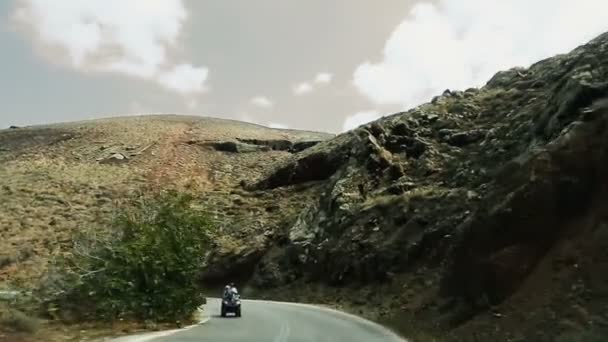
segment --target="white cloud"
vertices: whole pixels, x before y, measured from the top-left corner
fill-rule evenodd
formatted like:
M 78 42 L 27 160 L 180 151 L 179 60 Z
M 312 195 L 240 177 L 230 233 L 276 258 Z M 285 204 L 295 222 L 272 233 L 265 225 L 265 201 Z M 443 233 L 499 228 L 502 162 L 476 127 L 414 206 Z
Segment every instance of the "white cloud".
M 182 26 L 187 17 L 187 12 L 181 0 L 152 1 L 148 0 L 66 0 L 59 1 L 37 0 L 20 0 L 13 16 L 16 23 L 31 32 L 35 42 L 52 61 L 65 60 L 70 67 L 83 72 L 114 72 L 136 77 L 155 82 L 168 89 L 180 93 L 196 93 L 205 91 L 204 83 L 208 75 L 208 70 L 204 67 L 196 67 L 188 63 L 176 63 L 168 57 L 178 46 Z M 55 51 L 61 51 L 61 55 L 56 55 Z
M 272 122 L 269 122 L 268 125 L 268 127 L 278 129 L 288 129 L 288 126 L 284 124 Z
M 360 126 L 361 125 L 368 123 L 382 117 L 382 116 L 378 111 L 374 110 L 364 111 L 358 112 L 346 118 L 343 125 L 343 132 L 351 130 Z
M 251 103 L 256 106 L 263 108 L 272 108 L 274 105 L 272 101 L 266 97 L 262 96 L 257 96 L 251 99 Z
M 303 95 L 312 92 L 313 88 L 311 84 L 307 82 L 302 82 L 304 83 L 301 83 L 295 87 L 294 88 L 294 94 L 297 95 Z
M 400 104 L 410 107 L 429 100 L 433 96 L 447 88 L 458 89 L 483 85 L 495 72 L 515 66 L 528 66 L 535 61 L 560 53 L 567 52 L 575 47 L 608 30 L 608 2 L 604 0 L 460 0 L 438 0 L 436 5 L 429 3 L 422 3 L 415 6 L 408 17 L 394 31 L 387 41 L 383 52 L 384 58 L 380 63 L 365 62 L 355 70 L 353 82 L 362 93 L 378 104 Z
M 310 93 L 317 88 L 314 86 L 326 85 L 332 82 L 333 74 L 325 72 L 321 72 L 316 75 L 312 81 L 303 82 L 294 87 L 293 91 L 295 95 L 302 95 Z
M 333 74 L 329 73 L 318 73 L 315 78 L 315 82 L 317 83 L 324 84 L 328 84 L 332 81 L 333 77 Z
M 182 64 L 177 66 L 176 66 L 171 70 L 160 75 L 159 80 L 167 88 L 175 91 L 179 93 L 191 93 L 202 92 L 206 90 L 204 83 L 207 78 L 208 70 L 202 67 L 194 67 L 189 64 Z

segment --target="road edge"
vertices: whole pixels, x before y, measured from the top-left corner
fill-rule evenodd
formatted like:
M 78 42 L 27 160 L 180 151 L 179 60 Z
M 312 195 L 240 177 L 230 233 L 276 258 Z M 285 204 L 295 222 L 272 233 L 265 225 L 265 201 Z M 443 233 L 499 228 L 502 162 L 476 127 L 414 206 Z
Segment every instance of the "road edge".
M 346 317 L 350 319 L 374 328 L 391 334 L 393 338 L 394 338 L 403 342 L 412 342 L 412 341 L 394 331 L 394 330 L 379 323 L 370 320 L 360 316 L 354 314 L 318 304 L 297 303 L 293 302 L 276 301 L 268 300 L 248 299 L 243 302 L 254 302 L 271 303 L 283 305 L 287 305 L 311 309 L 323 311 L 330 312 L 334 314 Z
M 99 342 L 144 342 L 149 341 L 156 338 L 169 336 L 174 334 L 192 329 L 198 326 L 203 325 L 207 323 L 211 320 L 211 315 L 209 314 L 205 304 L 197 310 L 197 314 L 200 317 L 198 323 L 179 329 L 168 330 L 164 331 L 146 333 L 135 335 L 126 336 L 115 338 L 108 338 L 97 341 Z
M 328 312 L 340 316 L 342 316 L 349 319 L 386 333 L 396 341 L 407 342 L 412 342 L 412 341 L 400 335 L 390 328 L 378 323 L 354 314 L 318 304 L 311 304 L 288 302 L 267 300 L 247 299 L 242 302 L 256 302 L 282 305 L 286 305 L 316 310 Z M 179 332 L 186 331 L 208 322 L 211 320 L 211 316 L 207 313 L 207 304 L 198 309 L 200 313 L 205 312 L 208 314 L 198 323 L 184 328 L 138 335 L 127 336 L 116 339 L 103 340 L 103 341 L 116 342 L 144 342 L 149 341 L 155 338 L 169 336 Z M 217 298 L 209 297 L 209 299 L 219 299 Z

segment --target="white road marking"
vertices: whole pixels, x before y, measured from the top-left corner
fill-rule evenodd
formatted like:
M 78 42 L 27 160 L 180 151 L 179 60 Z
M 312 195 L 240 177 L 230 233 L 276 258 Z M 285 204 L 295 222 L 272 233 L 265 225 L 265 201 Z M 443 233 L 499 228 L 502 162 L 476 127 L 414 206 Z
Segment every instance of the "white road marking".
M 273 342 L 287 342 L 290 335 L 290 327 L 288 321 L 284 320 L 286 321 L 282 321 L 281 328 L 278 335 L 274 338 Z

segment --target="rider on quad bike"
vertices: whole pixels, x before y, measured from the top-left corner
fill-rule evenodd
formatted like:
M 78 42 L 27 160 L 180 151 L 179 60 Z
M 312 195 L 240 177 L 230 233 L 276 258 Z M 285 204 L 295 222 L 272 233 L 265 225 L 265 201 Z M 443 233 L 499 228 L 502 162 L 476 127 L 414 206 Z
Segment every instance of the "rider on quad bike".
M 222 300 L 221 309 L 221 316 L 226 318 L 227 313 L 234 313 L 236 317 L 241 317 L 241 302 L 240 297 L 234 283 L 229 283 L 231 284 L 225 286 Z

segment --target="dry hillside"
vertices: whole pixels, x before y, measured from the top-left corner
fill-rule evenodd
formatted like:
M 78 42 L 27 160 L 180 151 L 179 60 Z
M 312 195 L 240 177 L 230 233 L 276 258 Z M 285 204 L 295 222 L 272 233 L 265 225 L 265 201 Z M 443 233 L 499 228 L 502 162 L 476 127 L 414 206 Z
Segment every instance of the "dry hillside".
M 103 229 L 120 202 L 135 192 L 163 189 L 176 189 L 197 194 L 203 207 L 215 213 L 225 230 L 241 225 L 247 228 L 241 233 L 249 233 L 273 224 L 264 214 L 279 206 L 289 206 L 288 202 L 283 203 L 267 202 L 264 197 L 238 191 L 239 181 L 253 181 L 274 164 L 286 158 L 297 150 L 331 136 L 327 134 L 273 129 L 235 121 L 179 116 L 145 116 L 118 118 L 44 126 L 19 128 L 0 131 L 0 287 L 8 287 L 35 280 L 44 271 L 47 259 L 69 247 L 74 233 L 88 229 Z M 220 240 L 230 250 L 231 234 Z

